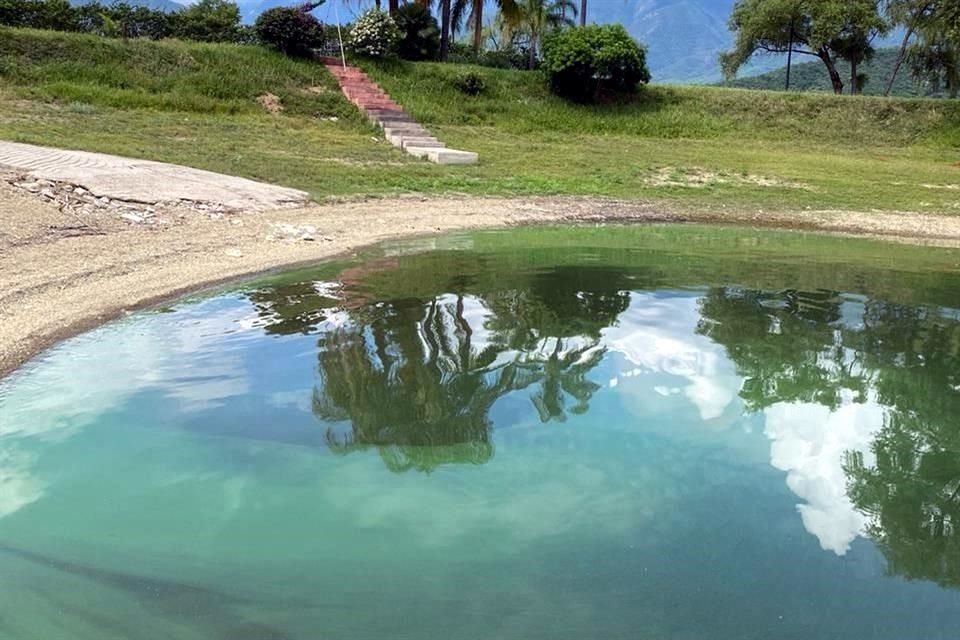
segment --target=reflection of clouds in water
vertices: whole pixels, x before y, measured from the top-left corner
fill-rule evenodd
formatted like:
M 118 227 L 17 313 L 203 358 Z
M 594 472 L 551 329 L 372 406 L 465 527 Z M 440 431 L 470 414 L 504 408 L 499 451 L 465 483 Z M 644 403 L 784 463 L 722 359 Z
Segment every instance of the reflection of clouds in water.
M 862 533 L 868 519 L 852 505 L 846 493 L 847 480 L 843 468 L 845 454 L 851 450 L 863 453 L 866 463 L 871 464 L 871 444 L 884 419 L 884 409 L 871 401 L 865 404 L 847 403 L 834 412 L 822 405 L 806 403 L 779 403 L 767 409 L 765 434 L 771 441 L 771 465 L 787 473 L 787 484 L 791 491 L 806 502 L 797 506 L 805 528 L 819 539 L 822 548 L 844 556 L 853 540 Z
M 0 519 L 39 499 L 44 494 L 44 488 L 29 472 L 34 460 L 32 455 L 15 449 L 11 447 L 4 447 L 0 440 Z
M 32 476 L 33 458 L 29 451 L 31 437 L 53 442 L 68 437 L 120 406 L 132 395 L 155 388 L 162 388 L 168 396 L 178 400 L 180 411 L 194 411 L 222 404 L 226 399 L 247 392 L 249 387 L 242 349 L 235 346 L 231 349 L 225 334 L 240 332 L 248 310 L 242 306 L 211 301 L 194 305 L 176 315 L 154 314 L 107 326 L 69 341 L 43 357 L 38 366 L 29 367 L 0 386 L 0 504 L 0 518 L 42 497 L 43 483 Z M 213 305 L 220 306 L 219 312 L 210 312 Z
M 512 545 L 522 547 L 588 525 L 595 533 L 616 534 L 634 530 L 664 508 L 663 487 L 653 469 L 645 469 L 634 460 L 627 464 L 611 464 L 611 459 L 590 466 L 557 450 L 548 455 L 529 457 L 501 457 L 463 484 L 446 482 L 440 477 L 427 478 L 414 476 L 388 479 L 393 489 L 384 492 L 383 470 L 360 458 L 345 459 L 338 468 L 338 482 L 325 490 L 324 502 L 350 515 L 337 519 L 354 523 L 358 528 L 409 532 L 424 546 L 456 545 L 473 535 L 496 541 L 502 551 Z M 504 495 L 502 487 L 516 487 L 513 492 Z
M 722 347 L 695 332 L 700 318 L 697 298 L 690 296 L 664 298 L 642 293 L 633 293 L 629 309 L 619 316 L 618 324 L 603 330 L 603 343 L 610 351 L 619 352 L 636 368 L 620 374 L 629 377 L 646 374 L 665 374 L 687 379 L 682 392 L 697 408 L 703 421 L 718 418 L 736 397 L 741 382 Z M 664 395 L 671 395 L 672 389 Z
M 797 507 L 805 529 L 817 538 L 824 549 L 843 556 L 852 542 L 862 532 L 867 519 L 853 506 L 846 493 L 846 476 L 843 470 L 844 455 L 850 451 L 861 451 L 868 462 L 871 456 L 870 446 L 883 421 L 883 408 L 875 403 L 855 404 L 849 402 L 834 412 L 819 404 L 776 404 L 765 412 L 766 434 L 771 442 L 770 464 L 787 473 L 787 484 L 791 491 L 805 502 Z M 722 347 L 695 333 L 700 318 L 696 299 L 691 297 L 660 298 L 635 292 L 630 309 L 621 315 L 617 326 L 604 330 L 604 343 L 608 349 L 621 353 L 634 367 L 621 372 L 609 382 L 612 389 L 623 380 L 657 374 L 666 374 L 686 379 L 686 385 L 678 387 L 665 384 L 658 377 L 651 390 L 666 401 L 681 394 L 698 409 L 701 419 L 708 421 L 720 417 L 737 395 L 742 382 Z M 844 322 L 849 326 L 862 324 L 862 305 L 853 299 L 845 308 Z

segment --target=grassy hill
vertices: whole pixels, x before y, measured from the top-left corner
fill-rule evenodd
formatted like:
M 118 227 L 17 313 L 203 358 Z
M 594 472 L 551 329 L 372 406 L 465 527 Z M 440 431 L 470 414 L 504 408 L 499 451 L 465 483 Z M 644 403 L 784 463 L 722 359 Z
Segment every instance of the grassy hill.
M 621 103 L 596 106 L 573 105 L 551 96 L 537 73 L 470 68 L 484 77 L 488 88 L 479 98 L 460 94 L 452 80 L 468 68 L 455 65 L 395 63 L 368 68 L 390 93 L 449 145 L 480 152 L 481 164 L 475 167 L 439 167 L 409 157 L 390 147 L 341 95 L 328 71 L 313 62 L 291 60 L 258 47 L 101 39 L 93 36 L 0 28 L 0 139 L 91 150 L 174 162 L 304 188 L 318 197 L 422 193 L 510 195 L 580 195 L 649 200 L 675 208 L 773 210 L 823 209 L 960 211 L 960 157 L 960 104 L 950 101 L 857 98 L 702 87 L 650 87 Z M 285 111 L 268 114 L 256 100 L 267 92 L 279 96 Z
M 800 63 L 793 66 L 791 74 L 791 90 L 832 92 L 832 87 L 824 66 L 820 61 L 804 62 L 804 57 Z M 864 95 L 882 95 L 888 78 L 895 63 L 898 51 L 890 48 L 878 50 L 872 60 L 861 68 L 861 72 L 867 73 L 868 81 L 864 89 Z M 772 90 L 777 91 L 785 89 L 786 67 L 781 68 L 759 75 L 741 78 L 721 84 L 724 86 L 749 89 Z M 927 87 L 919 86 L 913 81 L 908 66 L 903 66 L 898 75 L 893 88 L 892 95 L 906 97 L 932 96 L 932 91 Z M 841 66 L 841 74 L 846 70 Z

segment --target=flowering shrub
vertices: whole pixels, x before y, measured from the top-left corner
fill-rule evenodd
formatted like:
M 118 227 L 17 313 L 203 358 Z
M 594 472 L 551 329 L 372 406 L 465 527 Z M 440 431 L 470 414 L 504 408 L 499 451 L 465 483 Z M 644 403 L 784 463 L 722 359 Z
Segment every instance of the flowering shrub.
M 351 51 L 358 55 L 374 58 L 385 58 L 395 54 L 401 35 L 396 23 L 387 13 L 374 9 L 360 16 L 351 28 L 348 45 Z

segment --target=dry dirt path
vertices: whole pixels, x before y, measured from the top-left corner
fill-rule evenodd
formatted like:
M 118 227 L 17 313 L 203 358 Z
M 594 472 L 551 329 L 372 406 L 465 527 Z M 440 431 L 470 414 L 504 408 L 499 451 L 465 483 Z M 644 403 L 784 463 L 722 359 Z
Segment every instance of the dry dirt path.
M 25 188 L 22 174 L 0 172 L 0 376 L 7 374 L 50 344 L 127 312 L 232 279 L 279 268 L 326 259 L 389 238 L 426 235 L 468 229 L 551 223 L 650 222 L 710 222 L 822 230 L 832 232 L 885 237 L 900 241 L 960 247 L 960 218 L 902 214 L 834 212 L 787 212 L 777 213 L 669 211 L 661 205 L 567 198 L 521 199 L 491 199 L 409 198 L 271 210 L 258 206 L 232 211 L 211 198 L 209 202 L 161 206 L 133 214 L 122 201 L 96 207 L 74 193 L 69 184 L 45 183 L 41 179 L 68 175 L 39 167 Z M 152 188 L 163 189 L 162 180 Z M 112 182 L 108 172 L 104 184 Z

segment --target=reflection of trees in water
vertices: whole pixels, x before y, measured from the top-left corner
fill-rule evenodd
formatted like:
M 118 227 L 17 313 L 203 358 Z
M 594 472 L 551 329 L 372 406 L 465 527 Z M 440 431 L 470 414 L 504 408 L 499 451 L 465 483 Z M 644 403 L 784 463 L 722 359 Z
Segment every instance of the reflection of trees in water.
M 299 281 L 273 285 L 251 291 L 247 295 L 260 319 L 264 331 L 269 334 L 282 335 L 315 333 L 322 322 L 326 320 L 330 311 L 338 306 L 339 300 L 319 283 L 311 281 Z
M 960 587 L 960 321 L 930 309 L 866 301 L 858 323 L 840 324 L 840 298 L 829 293 L 765 292 L 720 288 L 709 291 L 702 302 L 700 332 L 723 345 L 745 379 L 742 394 L 748 406 L 756 411 L 780 402 L 814 402 L 836 409 L 844 392 L 863 403 L 869 391 L 888 411 L 871 447 L 876 463 L 868 467 L 859 453 L 849 452 L 845 465 L 850 500 L 870 519 L 867 532 L 885 553 L 891 572 L 912 579 L 928 579 L 945 586 Z
M 454 304 L 435 299 L 425 304 L 418 300 L 400 301 L 367 309 L 349 325 L 328 332 L 320 339 L 319 380 L 314 393 L 314 414 L 323 421 L 351 421 L 351 433 L 340 435 L 328 430 L 328 443 L 333 451 L 344 453 L 373 446 L 379 449 L 386 465 L 393 471 L 429 470 L 445 462 L 485 463 L 494 455 L 488 413 L 495 400 L 518 385 L 518 372 L 513 368 L 488 369 L 496 354 L 490 349 L 473 349 L 473 331 L 464 318 L 464 298 L 458 295 Z
M 569 413 L 584 414 L 599 386 L 586 378 L 603 357 L 599 333 L 629 306 L 629 296 L 604 274 L 584 276 L 581 269 L 532 275 L 528 288 L 500 291 L 481 297 L 462 294 L 382 302 L 349 311 L 350 322 L 323 335 L 320 340 L 319 379 L 314 396 L 314 415 L 327 422 L 351 422 L 349 434 L 327 433 L 331 449 L 343 453 L 375 446 L 390 469 L 427 471 L 447 462 L 485 463 L 493 456 L 490 411 L 496 400 L 511 392 L 527 389 L 541 421 L 564 421 Z M 481 318 L 484 326 L 470 326 Z

